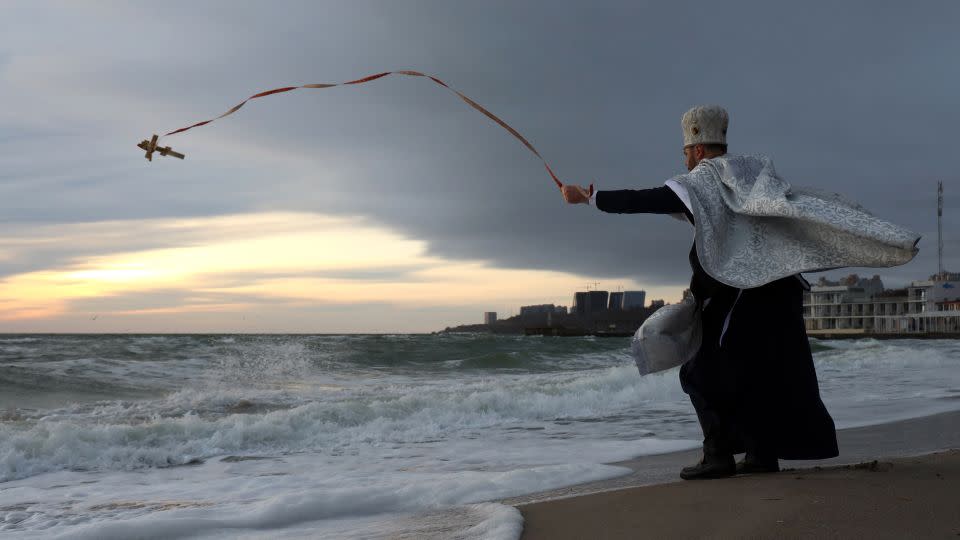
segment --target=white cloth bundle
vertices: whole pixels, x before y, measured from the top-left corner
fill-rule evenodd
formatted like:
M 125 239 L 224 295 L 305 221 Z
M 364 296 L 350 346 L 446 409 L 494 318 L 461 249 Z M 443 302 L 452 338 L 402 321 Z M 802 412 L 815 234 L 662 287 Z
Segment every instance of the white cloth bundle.
M 632 350 L 635 361 L 641 375 L 662 371 L 681 365 L 692 358 L 699 349 L 702 337 L 702 326 L 701 317 L 695 300 L 689 296 L 680 303 L 663 306 L 646 319 L 634 335 L 632 343 Z

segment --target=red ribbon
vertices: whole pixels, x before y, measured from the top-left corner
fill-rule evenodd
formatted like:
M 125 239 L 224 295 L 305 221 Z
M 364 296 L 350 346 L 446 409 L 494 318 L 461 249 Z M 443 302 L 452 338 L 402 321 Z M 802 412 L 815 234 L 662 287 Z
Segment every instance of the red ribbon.
M 550 176 L 557 185 L 562 188 L 563 184 L 557 177 L 546 161 L 530 142 L 511 126 L 467 96 L 453 89 L 438 78 L 415 71 L 404 70 L 379 73 L 358 79 L 342 83 L 328 84 L 309 84 L 298 86 L 283 87 L 254 94 L 242 102 L 215 118 L 201 122 L 166 133 L 164 136 L 172 135 L 186 131 L 196 127 L 202 126 L 234 113 L 244 106 L 250 100 L 303 88 L 318 89 L 361 84 L 382 78 L 393 74 L 428 78 L 437 84 L 453 92 L 469 105 L 489 118 L 505 129 L 522 143 L 535 155 L 541 160 Z M 589 188 L 589 193 L 593 195 L 593 184 Z

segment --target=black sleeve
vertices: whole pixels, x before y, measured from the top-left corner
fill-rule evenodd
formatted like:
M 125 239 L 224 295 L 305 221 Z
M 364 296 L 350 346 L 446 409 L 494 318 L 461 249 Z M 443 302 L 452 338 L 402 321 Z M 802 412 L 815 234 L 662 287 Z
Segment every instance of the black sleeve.
M 605 212 L 616 213 L 647 213 L 670 214 L 678 213 L 689 214 L 688 210 L 680 198 L 667 185 L 658 188 L 634 190 L 617 190 L 597 191 L 595 199 L 597 208 Z

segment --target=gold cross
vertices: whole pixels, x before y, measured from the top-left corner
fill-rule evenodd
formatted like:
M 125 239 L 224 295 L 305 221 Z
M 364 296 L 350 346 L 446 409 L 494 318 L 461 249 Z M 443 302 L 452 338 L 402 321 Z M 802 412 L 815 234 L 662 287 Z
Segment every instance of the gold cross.
M 146 151 L 145 157 L 148 161 L 152 161 L 152 156 L 154 152 L 158 152 L 162 156 L 172 156 L 180 159 L 184 159 L 185 155 L 174 151 L 169 146 L 165 147 L 157 147 L 158 135 L 154 134 L 150 141 L 144 140 L 136 146 Z

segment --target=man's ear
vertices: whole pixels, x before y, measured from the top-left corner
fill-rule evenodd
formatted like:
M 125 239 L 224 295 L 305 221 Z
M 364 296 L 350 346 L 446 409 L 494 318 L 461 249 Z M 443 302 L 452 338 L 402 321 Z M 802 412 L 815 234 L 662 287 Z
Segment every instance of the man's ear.
M 699 161 L 704 159 L 705 155 L 705 148 L 703 144 L 696 144 L 694 147 L 694 152 L 695 158 Z

